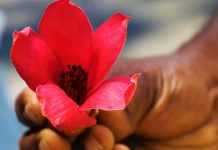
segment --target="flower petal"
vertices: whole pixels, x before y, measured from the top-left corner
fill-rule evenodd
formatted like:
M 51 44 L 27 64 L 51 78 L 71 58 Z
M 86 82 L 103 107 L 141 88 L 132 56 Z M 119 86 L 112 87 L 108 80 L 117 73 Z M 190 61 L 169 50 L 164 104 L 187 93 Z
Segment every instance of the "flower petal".
M 82 65 L 84 69 L 88 69 L 90 64 L 90 60 L 92 55 L 92 31 L 91 26 L 87 17 L 83 11 L 78 7 L 67 0 L 58 0 L 49 5 L 45 11 L 39 26 L 39 33 L 56 53 L 65 66 L 70 65 Z
M 53 52 L 44 41 L 40 39 L 40 37 L 29 27 L 25 27 L 22 31 L 18 32 L 14 32 L 14 39 L 13 44 L 11 50 L 11 59 L 16 69 L 21 77 L 25 80 L 27 84 L 31 89 L 35 91 L 35 89 L 39 84 L 43 84 L 50 81 L 56 82 L 55 81 L 59 75 L 61 67 L 61 63 L 60 62 L 56 57 Z
M 93 38 L 95 53 L 95 57 L 93 61 L 93 67 L 90 74 L 89 85 L 93 88 L 97 83 L 103 79 L 111 68 L 118 56 L 125 42 L 127 33 L 127 26 L 130 19 L 131 18 L 120 13 L 116 13 L 98 28 L 94 33 L 94 40 Z
M 42 85 L 37 87 L 36 93 L 40 103 L 42 110 L 43 115 L 48 118 L 55 127 L 61 131 L 68 133 L 73 133 L 81 129 L 81 128 L 85 128 L 95 124 L 95 118 L 92 118 L 87 115 L 87 113 L 82 110 L 71 98 L 66 95 L 64 91 L 57 86 L 53 84 L 47 84 L 42 86 Z
M 82 106 L 82 109 L 86 110 L 95 109 L 112 110 L 116 110 L 123 109 L 127 106 L 135 92 L 137 83 L 137 80 L 140 75 L 141 74 L 134 74 L 134 75 L 122 77 L 118 77 L 112 78 L 101 83 L 98 88 L 94 91 Z

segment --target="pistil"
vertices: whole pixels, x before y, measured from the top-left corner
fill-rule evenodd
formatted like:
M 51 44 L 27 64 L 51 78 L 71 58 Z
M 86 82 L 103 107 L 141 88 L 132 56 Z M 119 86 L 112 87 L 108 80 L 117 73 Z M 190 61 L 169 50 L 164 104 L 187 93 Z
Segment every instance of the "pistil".
M 62 71 L 60 75 L 60 79 L 59 86 L 64 90 L 66 94 L 74 100 L 78 105 L 82 105 L 84 101 L 86 95 L 87 87 L 88 72 L 87 72 L 79 65 L 68 65 L 67 68 L 67 70 Z

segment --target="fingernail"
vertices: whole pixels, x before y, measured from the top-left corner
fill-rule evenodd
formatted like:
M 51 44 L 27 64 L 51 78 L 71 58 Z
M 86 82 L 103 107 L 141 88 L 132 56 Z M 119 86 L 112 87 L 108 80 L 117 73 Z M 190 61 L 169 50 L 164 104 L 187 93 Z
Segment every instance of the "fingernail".
M 47 142 L 45 140 L 41 140 L 39 144 L 39 149 L 42 150 L 49 150 L 49 148 Z
M 117 146 L 116 144 L 113 150 L 130 150 L 130 148 L 129 148 L 125 145 L 121 144 L 117 144 Z
M 104 147 L 91 135 L 89 135 L 86 140 L 85 143 L 85 149 L 88 150 L 94 150 L 92 149 L 99 150 L 104 150 Z
M 94 109 L 90 111 L 89 114 L 90 117 L 96 117 L 98 115 L 99 111 L 98 109 Z
M 27 104 L 25 107 L 24 114 L 23 114 L 25 118 L 31 121 L 37 122 L 38 119 L 37 118 L 36 114 L 35 114 L 31 103 Z

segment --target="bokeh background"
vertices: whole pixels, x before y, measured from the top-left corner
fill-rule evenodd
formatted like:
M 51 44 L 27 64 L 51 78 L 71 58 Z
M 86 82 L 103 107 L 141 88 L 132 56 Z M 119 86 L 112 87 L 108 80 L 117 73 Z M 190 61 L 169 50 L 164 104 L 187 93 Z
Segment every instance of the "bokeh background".
M 202 26 L 217 9 L 218 7 L 218 0 L 184 0 L 182 1 L 168 0 L 92 0 L 74 0 L 74 2 L 84 9 L 90 18 L 90 20 L 95 29 L 110 16 L 116 11 L 120 11 L 132 17 L 128 30 L 128 36 L 126 45 L 120 57 L 141 57 L 166 54 L 174 52 L 183 43 L 189 40 L 195 33 L 199 31 Z M 10 61 L 10 49 L 12 41 L 12 34 L 14 30 L 20 30 L 26 26 L 30 26 L 37 30 L 37 26 L 45 8 L 52 0 L 0 0 L 0 150 L 17 150 L 19 138 L 27 128 L 23 126 L 17 121 L 14 109 L 14 102 L 17 95 L 26 85 L 20 78 L 14 69 Z

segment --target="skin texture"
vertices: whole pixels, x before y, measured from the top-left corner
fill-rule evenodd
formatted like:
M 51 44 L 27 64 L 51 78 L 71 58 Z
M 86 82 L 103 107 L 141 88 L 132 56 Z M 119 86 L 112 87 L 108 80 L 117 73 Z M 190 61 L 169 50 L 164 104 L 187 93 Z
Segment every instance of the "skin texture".
M 218 69 L 218 44 L 217 40 L 218 30 L 218 17 L 213 17 L 201 32 L 191 40 L 180 48 L 176 53 L 166 56 L 160 56 L 151 58 L 135 59 L 125 59 L 119 60 L 113 69 L 110 75 L 114 76 L 141 72 L 142 75 L 138 82 L 137 91 L 132 101 L 125 110 L 113 111 L 100 111 L 98 115 L 96 111 L 90 112 L 90 115 L 97 115 L 98 123 L 89 129 L 85 129 L 77 135 L 66 136 L 55 130 L 43 116 L 42 116 L 38 102 L 34 93 L 28 88 L 23 91 L 18 97 L 16 101 L 16 112 L 19 120 L 26 125 L 30 127 L 30 131 L 21 137 L 20 142 L 20 150 L 33 150 L 37 149 L 44 150 L 50 149 L 55 150 L 67 149 L 103 150 L 126 150 L 130 149 L 137 150 L 172 150 L 176 149 L 183 150 L 214 150 L 218 149 L 217 133 L 218 127 Z

